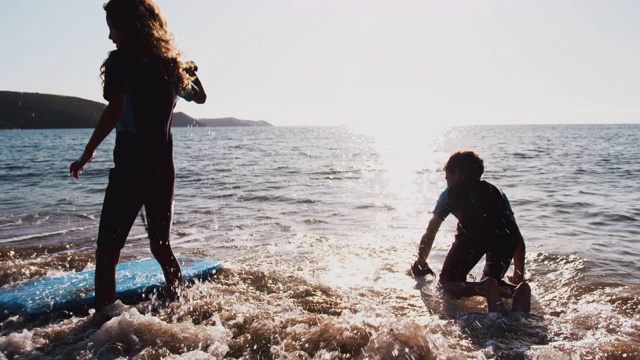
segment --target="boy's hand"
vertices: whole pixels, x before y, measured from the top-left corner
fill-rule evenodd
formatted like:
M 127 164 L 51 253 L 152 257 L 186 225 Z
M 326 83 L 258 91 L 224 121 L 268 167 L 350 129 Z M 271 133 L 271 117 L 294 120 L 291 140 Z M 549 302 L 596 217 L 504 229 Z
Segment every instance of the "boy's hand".
M 507 276 L 507 279 L 511 284 L 518 285 L 524 281 L 523 276 L 520 274 L 515 274 L 511 276 Z
M 411 269 L 413 276 L 416 277 L 431 275 L 435 276 L 435 274 L 425 261 L 425 263 L 421 265 L 417 260 L 412 266 Z
M 524 280 L 524 269 L 520 270 L 516 269 L 514 269 L 513 273 L 511 276 L 507 276 L 507 280 L 512 284 L 517 285 L 521 284 Z

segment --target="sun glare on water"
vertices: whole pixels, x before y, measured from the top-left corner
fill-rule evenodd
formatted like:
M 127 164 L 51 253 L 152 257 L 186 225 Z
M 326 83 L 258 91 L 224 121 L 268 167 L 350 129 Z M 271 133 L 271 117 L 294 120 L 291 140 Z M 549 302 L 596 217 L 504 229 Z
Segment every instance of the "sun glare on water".
M 446 134 L 448 127 L 431 125 L 418 128 L 363 127 L 351 129 L 367 148 L 361 152 L 366 159 L 361 165 L 364 169 L 358 181 L 359 188 L 348 196 L 354 197 L 355 217 L 361 219 L 368 227 L 331 238 L 323 244 L 322 256 L 316 260 L 322 269 L 322 280 L 332 285 L 348 287 L 361 285 L 405 288 L 415 285 L 405 273 L 414 257 L 418 242 L 428 220 L 427 216 L 440 193 L 446 185 L 441 169 L 449 154 L 441 149 L 441 141 Z
M 426 194 L 439 193 L 442 189 L 432 186 L 433 184 L 444 185 L 444 178 L 440 171 L 449 154 L 440 150 L 442 141 L 449 128 L 443 125 L 422 123 L 413 127 L 380 127 L 362 128 L 357 130 L 371 137 L 376 150 L 380 157 L 380 167 L 384 170 L 385 177 L 382 185 L 390 196 L 391 205 L 401 214 L 408 214 L 414 211 L 416 206 L 424 206 L 417 200 Z

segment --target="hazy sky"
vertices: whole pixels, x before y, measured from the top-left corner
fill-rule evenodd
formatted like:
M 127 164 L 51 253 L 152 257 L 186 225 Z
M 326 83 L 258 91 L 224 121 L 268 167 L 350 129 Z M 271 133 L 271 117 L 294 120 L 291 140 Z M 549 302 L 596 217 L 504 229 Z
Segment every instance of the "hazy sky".
M 444 0 L 438 1 L 378 0 L 158 0 L 180 49 L 198 64 L 209 98 L 203 107 L 180 102 L 177 109 L 197 118 L 234 116 L 243 119 L 266 120 L 275 125 L 358 125 L 444 123 L 640 122 L 640 1 L 541 0 L 521 1 Z M 101 0 L 0 0 L 0 90 L 61 94 L 102 101 L 99 67 L 113 46 L 109 39 Z

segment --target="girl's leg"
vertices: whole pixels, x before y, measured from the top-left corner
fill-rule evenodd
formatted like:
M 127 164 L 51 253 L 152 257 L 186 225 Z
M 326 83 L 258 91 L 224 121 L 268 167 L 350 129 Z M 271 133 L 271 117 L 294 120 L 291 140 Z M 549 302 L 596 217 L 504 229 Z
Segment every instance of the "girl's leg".
M 152 243 L 151 248 L 152 253 L 161 266 L 170 295 L 178 295 L 184 283 L 179 263 L 178 262 L 174 255 L 169 242 L 164 242 L 162 243 Z
M 163 177 L 167 182 L 155 183 L 156 187 L 145 203 L 145 208 L 148 219 L 148 230 L 151 246 L 151 251 L 155 258 L 161 266 L 170 295 L 178 295 L 181 288 L 184 282 L 179 264 L 173 253 L 171 246 L 169 242 L 173 210 L 174 190 L 173 177 Z
M 106 305 L 114 303 L 116 299 L 116 266 L 117 266 L 120 254 L 120 249 L 116 248 L 98 247 L 96 253 L 95 286 L 95 293 L 94 308 L 98 311 Z
M 94 307 L 98 310 L 104 306 L 116 302 L 116 267 L 118 263 L 121 250 L 124 246 L 126 239 L 142 205 L 140 189 L 127 182 L 127 172 L 120 169 L 110 169 L 109 182 L 105 194 L 100 220 L 97 242 L 95 280 L 95 298 Z

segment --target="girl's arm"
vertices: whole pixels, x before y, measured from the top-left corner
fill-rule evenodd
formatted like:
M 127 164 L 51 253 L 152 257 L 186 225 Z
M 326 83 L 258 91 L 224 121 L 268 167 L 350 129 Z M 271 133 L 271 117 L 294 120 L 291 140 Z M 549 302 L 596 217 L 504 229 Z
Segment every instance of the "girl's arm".
M 197 90 L 196 89 L 196 94 L 193 101 L 198 104 L 204 104 L 206 100 L 207 96 L 203 86 L 198 76 L 194 74 L 195 78 L 192 81 L 192 86 L 194 86 Z
M 92 161 L 97 148 L 113 129 L 117 123 L 124 111 L 126 103 L 126 96 L 122 93 L 116 93 L 111 96 L 112 97 L 101 115 L 97 125 L 81 157 L 71 164 L 69 172 L 72 174 L 75 179 L 79 179 L 79 175 L 83 170 L 85 164 Z
M 191 82 L 191 86 L 196 89 L 192 89 L 194 96 L 193 101 L 198 104 L 204 104 L 206 100 L 207 96 L 204 88 L 197 74 L 198 68 L 196 64 L 192 61 L 188 61 L 185 65 L 184 71 L 190 76 L 194 78 Z

